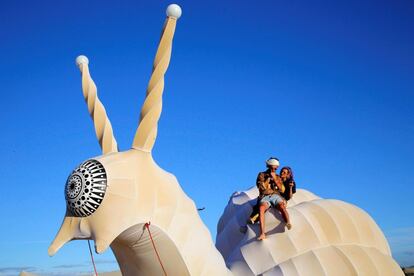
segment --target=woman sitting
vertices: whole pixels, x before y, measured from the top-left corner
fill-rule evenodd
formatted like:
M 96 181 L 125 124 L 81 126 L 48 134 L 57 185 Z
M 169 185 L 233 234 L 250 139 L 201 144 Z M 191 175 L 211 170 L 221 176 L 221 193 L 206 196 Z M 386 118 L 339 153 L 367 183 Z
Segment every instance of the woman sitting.
M 296 193 L 296 184 L 294 180 L 294 177 L 293 172 L 291 168 L 286 166 L 287 167 L 283 167 L 280 172 L 280 176 L 283 182 L 283 184 L 285 188 L 284 192 L 281 192 L 281 194 L 284 198 L 287 201 L 292 198 L 293 194 Z

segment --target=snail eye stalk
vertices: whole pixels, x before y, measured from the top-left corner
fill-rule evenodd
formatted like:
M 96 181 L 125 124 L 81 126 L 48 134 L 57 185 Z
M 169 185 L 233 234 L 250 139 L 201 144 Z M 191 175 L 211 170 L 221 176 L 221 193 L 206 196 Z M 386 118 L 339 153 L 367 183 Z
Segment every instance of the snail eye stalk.
M 67 180 L 65 188 L 65 197 L 67 204 L 68 213 L 76 217 L 86 217 L 95 212 L 102 202 L 107 188 L 107 175 L 104 166 L 99 161 L 91 159 L 84 162 L 71 173 Z

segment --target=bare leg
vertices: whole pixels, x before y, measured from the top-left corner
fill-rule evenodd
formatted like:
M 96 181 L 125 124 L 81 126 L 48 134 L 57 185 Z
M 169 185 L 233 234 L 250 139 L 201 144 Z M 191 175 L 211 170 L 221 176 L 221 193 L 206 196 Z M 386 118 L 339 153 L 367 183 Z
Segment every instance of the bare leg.
M 259 209 L 260 203 L 260 199 L 258 198 L 256 203 L 253 208 L 252 212 L 248 220 L 249 225 L 250 224 L 254 224 L 257 220 L 259 216 Z
M 280 203 L 277 205 L 277 209 L 281 212 L 282 216 L 286 223 L 286 225 L 289 231 L 291 229 L 292 225 L 291 226 L 289 215 L 287 211 L 285 203 Z
M 265 239 L 266 238 L 265 233 L 265 221 L 264 216 L 266 211 L 269 207 L 267 203 L 264 203 L 259 206 L 259 210 L 260 226 L 260 235 L 258 239 L 261 240 Z

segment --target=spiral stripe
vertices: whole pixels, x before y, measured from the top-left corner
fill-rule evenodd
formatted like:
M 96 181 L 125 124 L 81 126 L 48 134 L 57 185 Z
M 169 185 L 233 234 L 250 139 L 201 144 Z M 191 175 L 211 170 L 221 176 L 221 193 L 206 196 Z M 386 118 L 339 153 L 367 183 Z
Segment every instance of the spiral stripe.
M 155 57 L 152 74 L 148 86 L 144 103 L 141 110 L 140 121 L 138 128 L 136 132 L 132 147 L 138 149 L 146 151 L 151 151 L 157 135 L 157 128 L 162 109 L 162 96 L 164 88 L 164 76 L 168 68 L 170 62 L 172 47 L 172 42 L 176 25 L 176 18 L 168 17 L 165 22 L 158 49 Z
M 113 134 L 112 126 L 107 116 L 106 111 L 102 103 L 99 99 L 97 93 L 97 89 L 95 84 L 90 75 L 88 65 L 85 63 L 80 64 L 80 69 L 82 73 L 82 85 L 83 95 L 94 124 L 96 136 L 102 149 L 103 154 L 109 153 L 118 151 L 118 146 L 115 138 Z

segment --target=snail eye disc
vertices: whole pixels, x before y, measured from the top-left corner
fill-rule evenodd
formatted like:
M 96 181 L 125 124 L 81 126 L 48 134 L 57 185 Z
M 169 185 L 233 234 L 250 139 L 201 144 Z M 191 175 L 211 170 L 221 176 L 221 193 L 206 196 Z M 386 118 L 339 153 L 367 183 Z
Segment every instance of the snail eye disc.
M 90 215 L 95 212 L 102 202 L 106 192 L 107 184 L 107 175 L 104 167 L 98 160 L 91 159 L 84 162 L 74 170 L 69 176 L 66 182 L 65 189 L 65 197 L 67 204 L 67 208 L 70 214 L 76 217 L 85 217 Z

